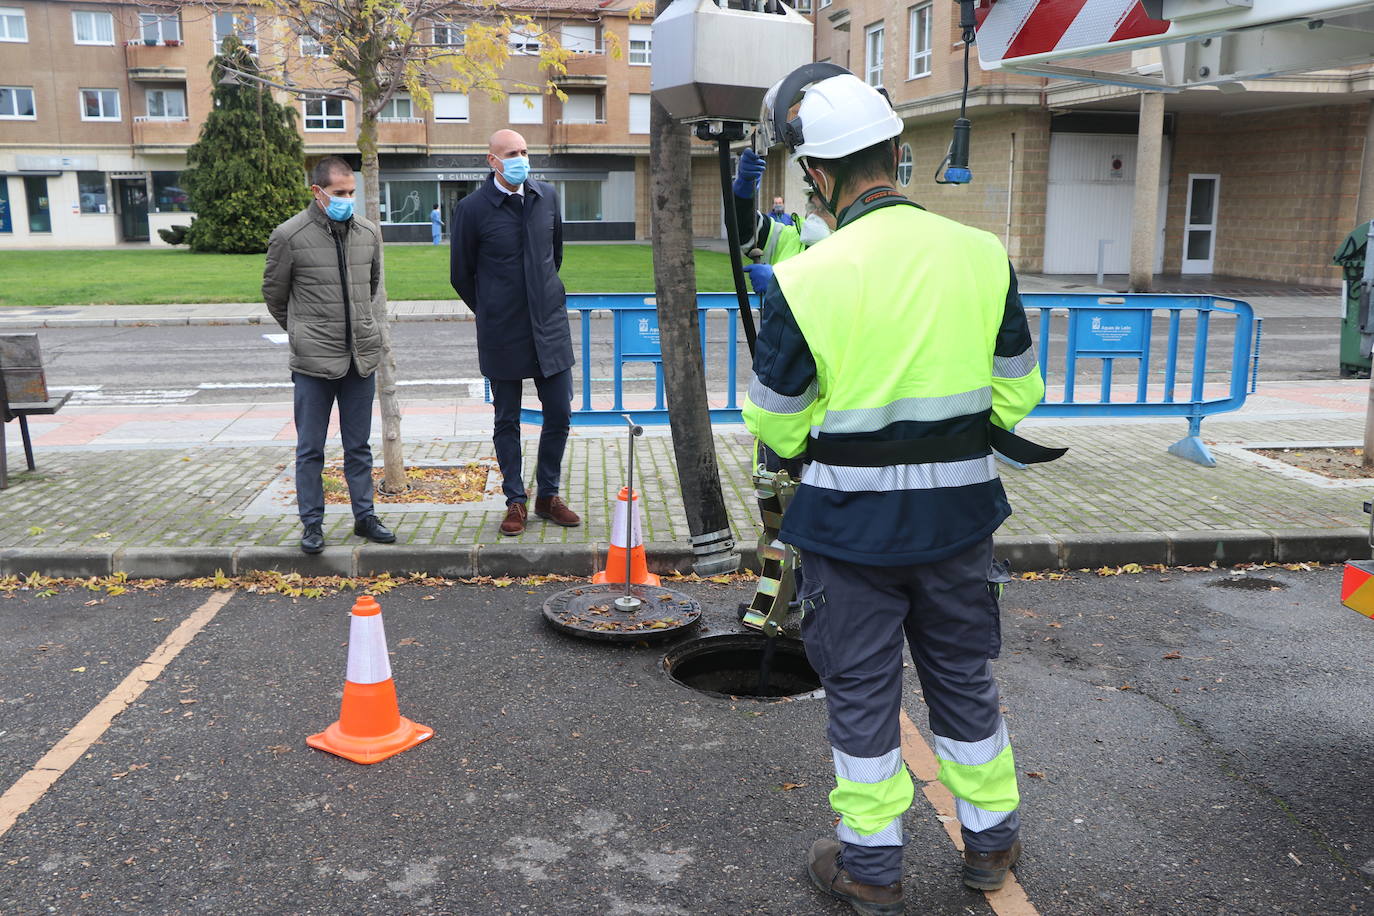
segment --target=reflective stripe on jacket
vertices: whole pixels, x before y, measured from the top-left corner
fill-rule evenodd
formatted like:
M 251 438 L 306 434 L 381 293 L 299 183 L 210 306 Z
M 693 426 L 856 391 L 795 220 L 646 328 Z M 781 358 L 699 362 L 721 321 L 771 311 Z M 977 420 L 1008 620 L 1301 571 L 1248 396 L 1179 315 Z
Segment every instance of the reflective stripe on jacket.
M 753 379 L 743 414 L 750 431 L 785 458 L 804 452 L 809 436 L 845 441 L 895 441 L 977 434 L 990 421 L 1009 430 L 1043 397 L 1043 385 L 1012 269 L 997 237 L 905 204 L 862 210 L 827 241 L 779 264 L 764 306 Z M 957 554 L 993 532 L 1010 513 L 990 448 L 984 447 L 952 460 L 872 467 L 811 463 L 784 519 L 781 539 L 802 548 L 858 564 L 887 565 L 933 562 Z

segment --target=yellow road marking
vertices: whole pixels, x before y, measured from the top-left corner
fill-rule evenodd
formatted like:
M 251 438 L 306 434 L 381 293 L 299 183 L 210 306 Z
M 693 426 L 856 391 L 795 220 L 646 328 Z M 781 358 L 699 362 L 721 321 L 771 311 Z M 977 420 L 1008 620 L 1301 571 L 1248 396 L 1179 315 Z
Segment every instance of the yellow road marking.
M 216 592 L 172 631 L 156 649 L 42 757 L 33 768 L 18 779 L 0 798 L 0 837 L 4 836 L 14 824 L 103 735 L 114 719 L 139 697 L 231 598 L 232 592 Z
M 922 786 L 922 792 L 939 817 L 956 849 L 962 853 L 964 847 L 954 798 L 945 786 L 938 781 L 939 764 L 932 751 L 905 710 L 901 714 L 901 745 L 903 758 L 912 775 Z M 1038 912 L 1013 874 L 1009 873 L 1005 884 L 999 891 L 985 892 L 987 901 L 998 916 L 1038 916 Z

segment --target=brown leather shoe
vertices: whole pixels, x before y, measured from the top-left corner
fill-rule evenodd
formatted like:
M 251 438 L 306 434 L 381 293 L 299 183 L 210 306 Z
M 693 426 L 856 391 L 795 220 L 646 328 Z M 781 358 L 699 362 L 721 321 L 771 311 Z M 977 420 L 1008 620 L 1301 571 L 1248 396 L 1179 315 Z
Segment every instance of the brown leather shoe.
M 506 515 L 500 526 L 500 533 L 505 536 L 515 536 L 524 532 L 526 526 L 527 510 L 526 505 L 521 502 L 511 502 L 508 506 Z
M 965 850 L 962 872 L 963 883 L 970 888 L 987 891 L 993 891 L 1002 888 L 1010 870 L 1014 868 L 1019 860 L 1022 846 L 1017 839 L 1009 849 L 987 852 Z
M 815 842 L 811 848 L 808 864 L 808 873 L 814 885 L 824 893 L 848 903 L 858 912 L 867 916 L 893 916 L 904 912 L 902 886 L 900 881 L 884 886 L 867 885 L 854 881 L 843 867 L 841 859 L 842 845 L 834 839 L 820 839 Z
M 538 517 L 552 521 L 558 525 L 566 527 L 574 527 L 580 525 L 580 517 L 575 513 L 556 495 L 546 497 L 542 496 L 536 498 L 534 512 Z

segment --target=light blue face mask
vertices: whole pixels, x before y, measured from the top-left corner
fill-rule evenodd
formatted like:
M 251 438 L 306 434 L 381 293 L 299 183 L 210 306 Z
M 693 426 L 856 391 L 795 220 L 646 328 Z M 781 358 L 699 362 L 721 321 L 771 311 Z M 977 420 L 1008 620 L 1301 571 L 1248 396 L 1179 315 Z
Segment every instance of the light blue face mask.
M 331 196 L 325 212 L 329 218 L 336 221 L 346 221 L 352 217 L 354 212 L 354 202 L 353 198 L 335 197 Z
M 501 160 L 502 166 L 502 177 L 509 185 L 516 186 L 522 184 L 529 176 L 529 158 L 522 156 L 518 156 Z

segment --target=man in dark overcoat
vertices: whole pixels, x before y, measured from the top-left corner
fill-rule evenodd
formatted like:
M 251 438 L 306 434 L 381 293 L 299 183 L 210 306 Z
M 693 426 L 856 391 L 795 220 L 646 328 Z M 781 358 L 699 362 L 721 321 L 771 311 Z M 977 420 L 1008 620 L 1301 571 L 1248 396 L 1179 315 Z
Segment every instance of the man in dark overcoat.
M 553 186 L 530 178 L 527 144 L 520 134 L 507 128 L 491 136 L 487 163 L 492 171 L 479 190 L 462 198 L 454 208 L 451 223 L 451 282 L 460 297 L 475 314 L 480 371 L 490 381 L 495 417 L 493 438 L 508 508 L 499 531 L 512 537 L 525 531 L 528 497 L 523 483 L 520 428 L 523 379 L 533 379 L 544 414 L 536 466 L 535 515 L 563 526 L 577 526 L 581 521 L 559 496 L 561 469 L 571 418 L 573 352 L 563 284 L 558 274 L 562 259 L 562 223 L 558 196 Z

